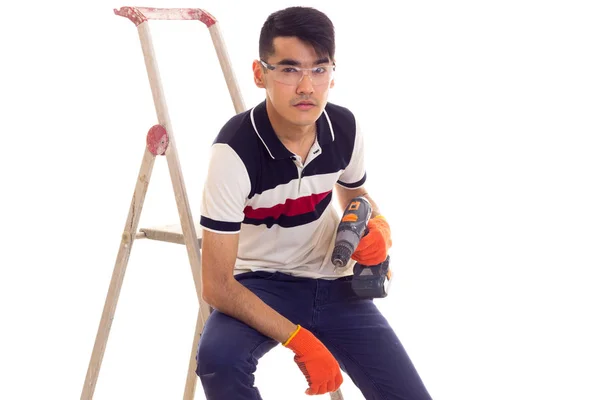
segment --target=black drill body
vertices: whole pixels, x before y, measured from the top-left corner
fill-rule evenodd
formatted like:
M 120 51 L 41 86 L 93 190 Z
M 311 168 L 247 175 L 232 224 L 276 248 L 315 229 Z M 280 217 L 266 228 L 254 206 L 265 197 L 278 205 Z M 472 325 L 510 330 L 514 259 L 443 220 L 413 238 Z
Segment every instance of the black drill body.
M 332 255 L 332 262 L 337 269 L 346 266 L 355 250 L 361 238 L 368 233 L 367 225 L 372 212 L 372 207 L 366 198 L 361 196 L 353 198 L 344 211 L 336 233 L 335 245 Z M 352 287 L 354 291 L 359 297 L 370 298 L 382 298 L 387 296 L 387 290 L 391 276 L 391 272 L 389 268 L 389 255 L 385 261 L 377 265 L 371 266 L 366 266 L 356 263 L 353 269 Z

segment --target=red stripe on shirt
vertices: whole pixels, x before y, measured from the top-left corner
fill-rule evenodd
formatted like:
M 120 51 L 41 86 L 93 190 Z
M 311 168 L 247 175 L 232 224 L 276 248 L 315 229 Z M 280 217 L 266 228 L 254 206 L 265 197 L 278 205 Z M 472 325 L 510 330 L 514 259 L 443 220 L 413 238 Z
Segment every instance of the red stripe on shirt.
M 265 219 L 271 217 L 277 219 L 282 215 L 293 216 L 304 214 L 314 211 L 317 205 L 332 192 L 328 191 L 323 193 L 302 197 L 295 199 L 287 199 L 285 203 L 276 205 L 272 207 L 254 209 L 249 206 L 244 209 L 245 218 L 258 219 Z

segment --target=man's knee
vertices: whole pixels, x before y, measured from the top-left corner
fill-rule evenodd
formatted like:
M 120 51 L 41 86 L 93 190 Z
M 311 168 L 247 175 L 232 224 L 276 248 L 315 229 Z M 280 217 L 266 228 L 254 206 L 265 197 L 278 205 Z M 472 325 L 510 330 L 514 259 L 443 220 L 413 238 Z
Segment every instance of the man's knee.
M 273 347 L 277 343 L 238 321 L 234 321 L 225 315 L 211 315 L 204 332 L 200 339 L 196 357 L 197 365 L 196 372 L 199 377 L 208 376 L 215 377 L 219 376 L 227 377 L 245 375 L 251 375 L 255 372 L 258 359 Z
M 236 371 L 240 372 L 246 370 L 250 374 L 252 371 L 252 365 L 248 362 L 250 358 L 248 353 L 244 355 L 241 349 L 236 349 L 236 347 L 226 343 L 219 344 L 215 343 L 211 343 L 201 340 L 199 345 L 196 359 L 197 363 L 196 373 L 200 376 L 205 375 L 228 375 Z
M 196 356 L 197 366 L 196 372 L 199 377 L 206 374 L 211 374 L 225 369 L 228 364 L 233 362 L 233 360 L 227 360 L 226 353 L 227 352 L 214 346 L 208 346 L 201 339 Z M 232 367 L 231 363 L 228 367 Z
M 256 400 L 260 399 L 260 395 L 258 391 L 254 386 L 254 373 L 256 369 L 256 363 L 252 361 L 252 358 L 249 352 L 244 352 L 235 346 L 224 344 L 221 346 L 214 346 L 201 340 L 197 354 L 197 364 L 196 373 L 200 380 L 205 395 L 207 399 L 241 399 Z

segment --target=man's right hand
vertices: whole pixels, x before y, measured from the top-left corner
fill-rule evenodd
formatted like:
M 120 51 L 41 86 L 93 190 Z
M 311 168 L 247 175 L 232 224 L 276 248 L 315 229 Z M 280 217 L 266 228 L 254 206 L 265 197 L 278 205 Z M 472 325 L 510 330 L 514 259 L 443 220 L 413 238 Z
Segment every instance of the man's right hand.
M 311 395 L 323 394 L 337 390 L 340 386 L 343 380 L 338 362 L 324 345 L 309 331 L 298 325 L 297 329 L 283 345 L 292 350 L 295 354 L 294 360 L 297 364 L 304 375 L 309 385 L 306 394 Z

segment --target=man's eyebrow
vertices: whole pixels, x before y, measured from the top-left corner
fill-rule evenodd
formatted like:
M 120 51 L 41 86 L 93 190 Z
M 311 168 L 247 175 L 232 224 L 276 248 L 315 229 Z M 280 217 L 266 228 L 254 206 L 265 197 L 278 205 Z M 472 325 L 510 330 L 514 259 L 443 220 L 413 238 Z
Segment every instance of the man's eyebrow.
M 300 66 L 302 64 L 298 61 L 293 59 L 285 58 L 276 63 L 276 65 Z M 330 59 L 327 57 L 323 57 L 314 62 L 313 65 L 317 65 L 329 63 Z
M 276 65 L 284 65 L 297 66 L 301 65 L 299 61 L 292 59 L 283 59 L 276 63 Z

